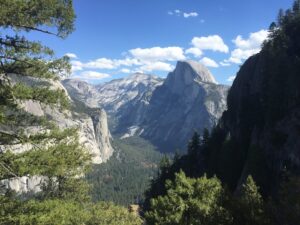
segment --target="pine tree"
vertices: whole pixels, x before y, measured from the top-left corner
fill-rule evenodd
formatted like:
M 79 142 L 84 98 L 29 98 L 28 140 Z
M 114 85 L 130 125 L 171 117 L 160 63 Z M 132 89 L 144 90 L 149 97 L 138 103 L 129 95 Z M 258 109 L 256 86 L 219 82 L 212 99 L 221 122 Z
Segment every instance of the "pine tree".
M 258 188 L 255 183 L 252 177 L 253 176 L 248 176 L 246 182 L 242 185 L 241 192 L 240 196 L 238 196 L 236 204 L 235 203 L 236 210 L 234 214 L 235 222 L 235 224 L 240 225 L 238 224 L 251 225 L 259 225 L 268 224 L 268 217 L 266 214 L 265 209 L 264 202 Z
M 295 0 L 293 4 L 293 7 L 292 8 L 294 13 L 296 14 L 300 12 L 300 0 Z
M 283 182 L 279 192 L 279 204 L 277 208 L 276 216 L 279 223 L 289 225 L 295 224 L 299 223 L 300 215 L 300 178 L 296 176 L 290 176 L 287 181 Z
M 170 169 L 171 163 L 169 157 L 166 155 L 164 155 L 161 160 L 159 166 L 160 174 L 163 176 L 168 173 L 169 167 Z
M 28 40 L 25 35 L 29 32 L 39 32 L 64 38 L 73 31 L 73 23 L 75 16 L 71 0 L 49 0 L 43 1 L 3 0 L 0 4 L 0 25 L 3 30 L 0 37 L 0 142 L 6 150 L 0 153 L 0 180 L 29 176 L 35 176 L 45 177 L 41 186 L 43 192 L 31 199 L 20 200 L 17 196 L 2 187 L 1 205 L 4 209 L 11 206 L 15 208 L 14 218 L 12 212 L 3 210 L 1 217 L 11 219 L 16 223 L 28 224 L 24 218 L 32 213 L 30 204 L 35 204 L 41 206 L 41 210 L 51 201 L 57 199 L 68 201 L 84 201 L 88 199 L 88 187 L 81 177 L 85 173 L 91 156 L 79 145 L 76 127 L 62 130 L 42 116 L 38 117 L 26 112 L 21 106 L 26 101 L 31 100 L 39 104 L 59 108 L 62 112 L 69 107 L 69 100 L 63 90 L 54 90 L 50 88 L 52 82 L 59 79 L 61 75 L 70 73 L 70 66 L 66 57 L 56 59 L 52 50 L 38 42 Z M 17 144 L 30 146 L 25 152 L 18 154 L 8 150 Z M 39 127 L 39 132 L 25 132 L 26 127 Z M 36 81 L 41 80 L 41 85 L 35 85 L 25 81 Z M 10 224 L 11 221 L 3 219 L 1 224 Z M 26 34 L 20 37 L 20 31 Z M 52 215 L 45 212 L 45 217 Z M 6 32 L 8 28 L 11 32 Z
M 202 145 L 208 145 L 209 140 L 210 136 L 210 135 L 209 131 L 206 127 L 203 131 L 201 142 Z
M 139 225 L 143 222 L 137 217 L 128 213 L 126 209 L 107 203 L 92 204 L 89 200 L 89 188 L 83 177 L 88 167 L 91 156 L 79 145 L 77 132 L 76 128 L 61 130 L 54 124 L 49 122 L 47 118 L 35 116 L 22 109 L 22 103 L 31 100 L 43 106 L 55 107 L 63 112 L 68 108 L 70 104 L 66 94 L 63 90 L 54 90 L 50 88 L 52 83 L 70 72 L 70 65 L 67 58 L 56 59 L 52 50 L 38 42 L 28 40 L 25 35 L 29 32 L 40 32 L 62 38 L 66 38 L 73 30 L 73 23 L 75 16 L 71 0 L 1 0 L 0 5 L 0 25 L 4 32 L 0 34 L 0 145 L 5 146 L 6 150 L 0 153 L 0 180 L 35 175 L 45 178 L 41 186 L 42 192 L 21 198 L 15 193 L 0 186 L 0 224 L 7 225 L 21 224 L 26 225 L 42 225 L 46 224 L 61 225 L 75 225 L 130 224 Z M 25 152 L 17 154 L 7 149 L 17 144 L 30 146 Z M 39 127 L 39 132 L 24 132 L 26 127 Z M 23 81 L 38 81 L 42 81 L 35 86 Z M 20 37 L 20 31 L 25 34 Z
M 280 27 L 282 24 L 283 20 L 285 13 L 284 15 L 284 10 L 282 9 L 280 9 L 278 13 L 277 19 L 277 23 Z
M 166 183 L 167 194 L 163 196 L 160 196 L 151 200 L 151 208 L 146 214 L 147 224 L 174 225 L 208 224 L 228 224 L 231 222 L 231 218 L 228 212 L 222 205 L 223 190 L 220 181 L 216 178 L 209 179 L 205 176 L 197 179 L 188 178 L 183 171 L 181 171 L 175 175 L 175 179 L 172 183 L 169 179 Z
M 199 154 L 200 144 L 200 135 L 196 132 L 194 132 L 193 136 L 188 145 L 188 154 L 192 156 L 197 156 L 198 152 Z

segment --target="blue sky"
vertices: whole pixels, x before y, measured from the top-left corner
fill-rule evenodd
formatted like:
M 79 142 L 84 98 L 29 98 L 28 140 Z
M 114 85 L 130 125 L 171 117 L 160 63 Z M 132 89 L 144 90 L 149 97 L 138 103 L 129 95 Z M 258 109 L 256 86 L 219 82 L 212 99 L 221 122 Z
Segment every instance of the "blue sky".
M 199 61 L 207 65 L 219 83 L 230 84 L 240 65 L 247 57 L 259 51 L 260 45 L 267 35 L 266 31 L 270 23 L 276 19 L 279 8 L 287 8 L 291 6 L 293 0 L 253 0 L 249 1 L 233 0 L 107 0 L 74 0 L 74 5 L 77 18 L 75 23 L 76 29 L 67 39 L 63 40 L 53 37 L 34 33 L 29 36 L 38 39 L 42 39 L 43 43 L 53 48 L 59 57 L 71 52 L 73 68 L 73 76 L 94 83 L 99 83 L 126 76 L 130 73 L 138 71 L 158 75 L 164 77 L 174 68 L 177 60 L 188 59 Z

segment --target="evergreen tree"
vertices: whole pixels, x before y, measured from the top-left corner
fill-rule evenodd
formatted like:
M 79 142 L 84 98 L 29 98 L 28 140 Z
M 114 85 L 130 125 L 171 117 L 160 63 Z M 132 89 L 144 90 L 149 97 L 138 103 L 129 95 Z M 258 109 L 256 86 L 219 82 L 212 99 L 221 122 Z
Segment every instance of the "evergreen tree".
M 277 19 L 277 23 L 280 27 L 281 26 L 283 21 L 284 15 L 284 10 L 282 9 L 280 9 L 278 13 Z
M 171 163 L 169 157 L 166 155 L 164 155 L 161 160 L 159 166 L 159 173 L 163 176 L 169 172 L 169 167 L 170 169 Z
M 187 158 L 188 156 L 189 165 L 185 171 L 188 175 L 189 176 L 194 177 L 197 175 L 199 175 L 202 170 L 201 164 L 202 164 L 201 154 L 201 150 L 200 135 L 196 132 L 195 132 L 192 137 L 188 145 L 188 149 L 187 151 L 188 153 Z
M 300 0 L 295 0 L 293 4 L 293 7 L 292 8 L 294 13 L 296 14 L 300 12 Z
M 236 207 L 236 210 L 234 214 L 235 222 L 234 224 L 241 225 L 239 224 L 250 225 L 259 225 L 268 224 L 268 217 L 266 213 L 265 208 L 264 202 L 254 181 L 252 177 L 253 176 L 248 176 L 246 182 L 242 185 L 241 192 L 240 196 L 237 199 L 237 201 L 234 207 Z
M 279 224 L 291 225 L 299 223 L 300 215 L 300 178 L 296 176 L 290 176 L 287 181 L 284 182 L 281 187 L 279 194 L 279 203 L 277 208 L 275 217 Z
M 23 176 L 43 176 L 42 191 L 32 196 L 21 196 L 0 186 L 0 225 L 20 224 L 25 225 L 80 225 L 84 224 L 91 225 L 118 224 L 137 225 L 142 223 L 141 219 L 128 213 L 127 209 L 115 206 L 109 203 L 102 203 L 94 204 L 89 201 L 88 186 L 83 177 L 88 167 L 91 156 L 79 145 L 77 132 L 76 128 L 61 130 L 54 124 L 49 122 L 47 118 L 35 116 L 22 109 L 22 103 L 31 100 L 43 106 L 55 107 L 63 112 L 68 108 L 70 104 L 66 94 L 63 90 L 54 90 L 50 88 L 52 83 L 70 72 L 70 65 L 67 58 L 56 59 L 52 50 L 38 42 L 28 40 L 25 35 L 29 32 L 39 32 L 64 38 L 73 31 L 73 23 L 75 16 L 73 9 L 72 0 L 0 0 L 0 25 L 3 32 L 0 33 L 0 145 L 5 146 L 5 151 L 0 153 L 0 180 L 16 178 Z M 22 153 L 18 154 L 8 150 L 16 144 L 27 145 L 28 149 Z M 25 132 L 26 127 L 38 127 L 39 132 Z M 37 81 L 41 81 L 36 86 L 27 81 Z M 24 36 L 19 35 L 21 30 Z
M 201 142 L 202 145 L 208 145 L 210 136 L 210 135 L 209 131 L 206 127 L 203 131 Z
M 194 132 L 194 133 L 191 140 L 190 141 L 188 145 L 188 154 L 192 156 L 197 156 L 199 152 L 200 148 L 200 135 L 196 132 Z
M 169 179 L 166 183 L 167 194 L 163 196 L 159 196 L 151 200 L 151 208 L 146 214 L 147 224 L 172 225 L 214 224 L 229 224 L 231 220 L 230 215 L 222 205 L 223 190 L 220 181 L 216 178 L 209 179 L 205 176 L 197 179 L 188 178 L 183 171 L 181 171 L 175 175 L 175 179 L 172 183 Z
M 50 87 L 52 80 L 57 80 L 61 74 L 67 74 L 70 70 L 70 66 L 67 58 L 55 59 L 53 51 L 47 47 L 38 42 L 27 40 L 25 36 L 20 36 L 18 31 L 28 32 L 33 31 L 56 35 L 63 38 L 67 36 L 73 29 L 74 12 L 72 6 L 72 1 L 54 0 L 49 0 L 41 2 L 33 0 L 29 1 L 13 0 L 14 1 L 2 0 L 0 10 L 0 25 L 5 32 L 8 28 L 12 30 L 8 35 L 0 35 L 0 93 L 2 94 L 0 104 L 0 144 L 5 145 L 7 149 L 16 144 L 29 144 L 32 149 L 21 155 L 15 155 L 8 151 L 2 152 L 0 157 L 1 175 L 0 179 L 6 179 L 27 174 L 34 175 L 45 175 L 40 169 L 43 165 L 45 168 L 48 162 L 45 156 L 52 158 L 54 154 L 67 154 L 68 148 L 70 153 L 75 152 L 85 158 L 85 153 L 77 144 L 77 138 L 75 130 L 71 129 L 62 131 L 43 117 L 36 117 L 24 111 L 19 104 L 29 99 L 42 104 L 55 106 L 63 110 L 67 108 L 69 104 L 67 97 L 63 90 L 51 90 Z M 35 86 L 21 81 L 23 78 L 31 81 L 36 78 L 43 80 L 44 85 Z M 40 126 L 41 133 L 25 133 L 23 130 L 30 126 Z M 73 162 L 67 162 L 82 165 L 81 156 L 76 161 L 74 156 Z M 41 151 L 43 152 L 44 158 L 38 157 Z M 12 81 L 16 73 L 19 79 Z M 76 169 L 70 165 L 69 171 Z M 29 163 L 26 166 L 23 162 Z M 56 165 L 57 161 L 52 164 Z M 66 141 L 67 137 L 70 141 Z M 32 160 L 34 156 L 36 160 Z M 19 162 L 21 157 L 23 160 Z

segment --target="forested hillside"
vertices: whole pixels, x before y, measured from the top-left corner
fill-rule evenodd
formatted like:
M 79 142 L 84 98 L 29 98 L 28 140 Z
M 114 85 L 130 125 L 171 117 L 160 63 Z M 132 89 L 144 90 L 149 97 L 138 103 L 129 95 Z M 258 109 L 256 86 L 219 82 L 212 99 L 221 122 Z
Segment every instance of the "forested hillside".
M 132 137 L 125 139 L 115 139 L 114 142 L 115 153 L 107 163 L 99 165 L 94 165 L 91 172 L 87 176 L 88 181 L 92 186 L 92 198 L 96 201 L 112 201 L 115 203 L 127 206 L 131 204 L 141 204 L 144 200 L 144 193 L 149 187 L 151 181 L 157 176 L 159 164 L 162 156 L 150 143 L 138 137 Z
M 24 182 L 22 177 L 26 177 L 26 186 L 29 178 L 39 179 L 39 191 L 25 195 L 13 192 L 7 185 L 0 185 L 0 224 L 6 225 L 13 224 L 32 225 L 53 224 L 57 225 L 76 224 L 141 224 L 141 220 L 137 216 L 129 214 L 127 209 L 108 203 L 99 202 L 95 204 L 90 201 L 89 186 L 83 177 L 89 168 L 91 157 L 88 150 L 79 144 L 77 128 L 61 129 L 44 116 L 28 113 L 23 107 L 26 102 L 36 103 L 54 108 L 66 114 L 70 107 L 71 103 L 63 89 L 53 89 L 53 82 L 70 73 L 71 68 L 68 57 L 57 59 L 52 49 L 42 45 L 39 41 L 31 41 L 28 34 L 34 32 L 48 34 L 50 38 L 66 38 L 74 29 L 75 14 L 71 0 L 48 0 L 44 1 L 2 0 L 0 4 L 0 94 L 0 181 L 8 180 Z M 15 145 L 26 146 L 26 149 L 21 152 L 13 151 Z M 33 85 L 29 82 L 24 82 L 25 78 L 39 81 L 39 85 Z M 11 79 L 16 75 L 22 77 L 17 83 Z
M 219 123 L 210 133 L 205 129 L 201 138 L 196 132 L 188 146 L 188 154 L 177 159 L 173 164 L 165 166 L 161 171 L 161 175 L 153 182 L 145 203 L 146 217 L 149 224 L 255 224 L 299 224 L 300 215 L 299 210 L 300 205 L 299 190 L 300 186 L 299 143 L 299 121 L 300 53 L 299 41 L 300 35 L 300 1 L 296 0 L 291 8 L 285 11 L 280 10 L 277 21 L 271 24 L 269 31 L 269 37 L 263 45 L 261 52 L 247 60 L 240 69 L 229 93 L 227 101 L 228 108 L 224 113 Z
M 110 145 L 111 137 L 106 120 L 101 122 L 101 115 L 106 115 L 91 98 L 86 105 L 85 90 L 93 97 L 95 93 L 88 83 L 71 82 L 80 99 L 71 99 L 59 81 L 71 74 L 70 57 L 57 58 L 53 49 L 43 45 L 39 37 L 54 39 L 66 39 L 74 30 L 75 13 L 72 0 L 0 0 L 0 225 L 207 225 L 298 225 L 300 220 L 300 45 L 300 0 L 295 0 L 290 9 L 279 11 L 276 22 L 271 23 L 268 34 L 260 52 L 250 57 L 241 67 L 228 93 L 226 109 L 224 97 L 227 92 L 227 86 L 218 85 L 207 69 L 191 61 L 181 61 L 161 87 L 161 79 L 149 86 L 151 92 L 158 87 L 153 95 L 156 99 L 150 101 L 148 91 L 144 94 L 139 93 L 132 103 L 134 107 L 125 107 L 126 114 L 134 117 L 136 109 L 150 106 L 152 114 L 142 118 L 141 123 L 153 128 L 148 135 L 162 139 L 175 138 L 183 147 L 186 137 L 181 140 L 181 131 L 192 132 L 193 128 L 215 123 L 225 108 L 221 118 L 214 128 L 209 127 L 200 134 L 196 131 L 187 145 L 186 155 L 163 156 L 147 141 L 139 137 L 130 137 L 131 133 L 113 140 L 113 150 Z M 131 65 L 148 68 L 152 66 L 172 69 L 171 60 L 180 60 L 192 52 L 199 57 L 208 49 L 225 53 L 230 50 L 217 35 L 201 38 L 196 38 L 197 42 L 205 40 L 204 47 L 186 49 L 174 47 L 164 49 L 157 47 L 146 50 L 149 61 L 145 61 L 145 49 L 132 49 L 123 55 L 139 52 L 144 58 L 102 59 L 96 60 L 98 67 L 121 69 L 119 65 L 124 64 L 128 72 Z M 90 141 L 82 138 L 82 127 L 95 141 L 92 146 L 101 146 L 97 164 L 93 164 L 93 151 L 85 145 Z M 167 12 L 169 17 L 187 19 L 198 16 L 197 12 L 187 13 L 176 10 Z M 137 74 L 129 79 L 120 79 L 127 86 L 141 87 L 134 80 L 146 76 Z M 119 97 L 115 89 L 124 86 L 111 82 L 108 88 L 113 99 Z M 126 89 L 120 88 L 125 97 L 109 103 L 112 108 L 116 102 L 123 103 L 135 95 L 126 96 Z M 222 49 L 208 47 L 207 41 L 211 38 L 216 39 Z M 84 70 L 92 77 L 109 77 L 109 74 Z M 77 61 L 79 69 L 95 67 L 95 62 L 82 63 Z M 162 52 L 166 57 L 166 61 L 151 61 L 153 50 L 155 58 Z M 200 120 L 199 106 L 211 113 Z M 128 212 L 128 204 L 138 204 L 134 212 Z M 166 145 L 168 151 L 175 152 L 173 142 Z M 209 62 L 216 67 L 227 62 Z M 236 41 L 247 42 L 239 35 Z M 191 121 L 185 115 L 192 113 Z M 81 121 L 67 120 L 65 116 Z M 175 126 L 179 117 L 183 121 Z M 132 132 L 139 127 L 130 126 Z M 57 122 L 52 119 L 59 114 Z M 67 54 L 76 59 L 76 54 Z M 53 113 L 44 113 L 43 108 Z M 211 59 L 201 58 L 203 62 Z M 193 123 L 201 120 L 201 124 Z

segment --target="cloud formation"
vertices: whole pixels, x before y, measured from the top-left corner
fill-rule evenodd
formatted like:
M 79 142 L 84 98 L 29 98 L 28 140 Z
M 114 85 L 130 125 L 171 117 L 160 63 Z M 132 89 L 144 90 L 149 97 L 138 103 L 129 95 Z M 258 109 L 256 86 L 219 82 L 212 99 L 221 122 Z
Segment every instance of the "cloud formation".
M 98 69 L 115 69 L 116 67 L 116 66 L 113 60 L 105 58 L 100 58 L 95 60 L 94 60 L 87 63 L 83 65 L 85 68 Z
M 198 48 L 190 48 L 186 50 L 185 49 L 185 54 L 191 54 L 195 57 L 199 57 L 203 55 L 203 51 Z
M 138 48 L 129 50 L 126 57 L 122 59 L 118 59 L 100 58 L 86 62 L 82 62 L 78 60 L 73 60 L 71 61 L 73 76 L 77 76 L 76 72 L 85 70 L 89 70 L 90 73 L 92 69 L 93 70 L 114 70 L 118 69 L 121 73 L 129 73 L 138 69 L 138 71 L 152 72 L 153 71 L 171 71 L 173 68 L 173 66 L 167 62 L 171 62 L 186 59 L 183 48 L 174 46 L 172 47 L 162 47 L 142 48 Z
M 64 55 L 70 58 L 75 58 L 73 59 L 77 58 L 77 55 L 73 53 L 67 53 Z
M 214 61 L 214 60 L 207 57 L 205 57 L 201 59 L 200 62 L 206 66 L 208 67 L 212 67 L 216 68 L 220 66 Z
M 75 78 L 85 80 L 100 80 L 105 78 L 109 78 L 110 76 L 109 74 L 96 72 L 97 71 L 84 71 L 82 72 L 78 75 L 73 76 L 72 78 Z
M 171 61 L 184 60 L 185 58 L 184 53 L 182 48 L 178 47 L 164 47 L 166 48 L 158 47 L 155 47 L 151 48 L 138 48 L 129 50 L 129 52 L 134 58 L 139 60 L 143 62 L 147 62 L 164 61 Z
M 233 40 L 233 44 L 234 42 L 236 48 L 231 52 L 231 55 L 229 59 L 224 62 L 228 62 L 237 64 L 241 64 L 244 60 L 257 53 L 260 52 L 262 43 L 268 38 L 268 31 L 266 30 L 260 30 L 260 31 L 252 33 L 251 32 L 249 36 L 246 40 L 240 35 L 239 35 Z
M 196 12 L 184 12 L 178 9 L 175 10 L 171 11 L 168 11 L 168 15 L 173 16 L 173 15 L 180 16 L 185 17 L 183 18 L 197 17 L 200 15 Z
M 163 62 L 154 62 L 152 63 L 146 64 L 140 67 L 139 69 L 142 71 L 148 72 L 157 71 L 166 71 L 168 72 L 173 70 L 174 68 L 171 64 Z
M 229 52 L 229 48 L 228 47 L 224 42 L 222 38 L 218 35 L 209 35 L 211 36 L 203 37 L 195 37 L 193 38 L 191 44 L 195 47 L 193 48 L 197 48 L 201 50 L 211 50 L 216 52 L 216 51 L 224 53 L 228 53 Z
M 119 71 L 122 73 L 131 73 L 132 71 L 131 70 L 127 68 L 124 68 Z
M 229 78 L 228 76 L 227 82 L 233 82 L 236 77 L 237 76 L 230 76 Z
M 198 15 L 198 13 L 197 12 L 193 12 L 187 13 L 184 12 L 183 14 L 184 18 L 195 17 L 199 16 Z
M 70 62 L 72 67 L 72 72 L 83 70 L 84 65 L 83 64 L 81 61 L 75 60 L 73 60 Z
M 219 64 L 224 67 L 230 66 L 231 64 L 227 62 L 220 62 Z

